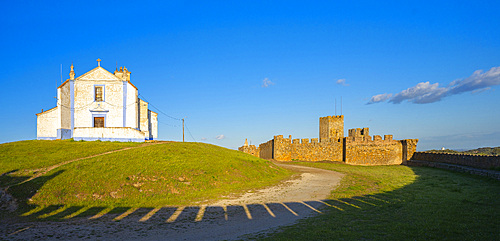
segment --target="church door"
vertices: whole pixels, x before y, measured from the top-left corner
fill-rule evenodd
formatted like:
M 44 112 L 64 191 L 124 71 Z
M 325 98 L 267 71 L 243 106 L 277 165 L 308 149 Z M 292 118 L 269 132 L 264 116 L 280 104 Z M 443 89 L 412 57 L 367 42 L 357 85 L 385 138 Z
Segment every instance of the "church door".
M 104 127 L 104 117 L 94 117 L 94 127 Z

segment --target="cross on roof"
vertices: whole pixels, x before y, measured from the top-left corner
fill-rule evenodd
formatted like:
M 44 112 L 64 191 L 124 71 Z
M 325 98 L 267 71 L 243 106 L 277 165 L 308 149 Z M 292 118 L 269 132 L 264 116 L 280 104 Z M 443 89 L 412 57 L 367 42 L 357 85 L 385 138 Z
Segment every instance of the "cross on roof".
M 98 67 L 100 67 L 100 65 L 101 59 L 99 57 L 97 60 L 98 63 Z

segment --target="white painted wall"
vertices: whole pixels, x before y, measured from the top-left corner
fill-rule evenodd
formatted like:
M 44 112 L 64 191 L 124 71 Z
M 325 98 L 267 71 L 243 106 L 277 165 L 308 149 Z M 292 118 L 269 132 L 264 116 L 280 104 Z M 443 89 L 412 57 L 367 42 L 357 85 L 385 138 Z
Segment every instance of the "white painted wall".
M 151 126 L 150 127 L 150 134 L 154 140 L 157 140 L 158 136 L 158 115 L 156 112 L 150 111 L 149 110 L 150 122 Z
M 114 134 L 116 138 L 125 138 L 128 134 L 130 138 L 157 138 L 157 113 L 149 111 L 147 102 L 144 102 L 144 108 L 141 112 L 138 95 L 138 90 L 128 81 L 119 78 L 100 67 L 97 67 L 74 80 L 74 112 L 73 125 L 75 129 L 73 133 L 73 137 L 98 137 L 104 135 L 112 139 Z M 68 80 L 58 88 L 58 102 L 57 107 L 43 113 L 37 115 L 37 137 L 57 137 L 57 129 L 71 129 L 71 93 L 70 91 L 71 81 Z M 94 102 L 94 87 L 97 85 L 104 86 L 104 101 L 100 102 Z M 93 115 L 105 116 L 105 128 L 93 128 Z M 125 101 L 126 115 L 125 126 L 128 128 L 124 128 L 124 88 L 126 88 L 126 97 Z
M 58 88 L 58 107 L 60 108 L 60 112 L 61 118 L 60 128 L 66 129 L 70 129 L 71 127 L 71 117 L 70 112 L 71 114 L 70 89 L 70 82 L 66 81 L 63 85 Z
M 138 128 L 139 128 L 138 117 L 138 93 L 137 88 L 133 87 L 131 83 L 127 81 L 127 102 L 126 100 L 127 105 L 126 107 L 127 127 Z
M 56 138 L 57 136 L 57 130 L 59 118 L 58 115 L 58 107 L 56 107 L 44 112 L 37 115 L 37 138 L 43 138 L 47 137 Z
M 74 129 L 74 138 L 84 137 L 87 138 L 122 138 L 127 139 L 125 138 L 138 139 L 144 139 L 144 133 L 137 130 L 133 128 L 127 127 L 111 127 L 103 128 L 83 127 L 79 127 Z
M 75 127 L 93 127 L 93 114 L 103 114 L 106 116 L 105 121 L 105 127 L 123 127 L 123 91 L 121 81 L 99 81 L 75 80 L 75 86 L 74 117 Z M 104 85 L 104 102 L 94 102 L 94 89 L 95 85 Z M 98 110 L 103 110 L 107 112 L 101 112 Z

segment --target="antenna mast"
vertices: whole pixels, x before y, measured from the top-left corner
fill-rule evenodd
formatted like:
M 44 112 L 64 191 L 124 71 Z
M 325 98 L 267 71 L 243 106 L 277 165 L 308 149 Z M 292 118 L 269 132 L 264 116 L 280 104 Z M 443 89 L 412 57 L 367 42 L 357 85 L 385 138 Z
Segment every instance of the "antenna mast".
M 336 101 L 336 97 L 335 99 L 335 115 L 337 115 L 337 108 L 336 103 L 337 105 Z
M 341 116 L 342 114 L 342 95 L 341 97 Z

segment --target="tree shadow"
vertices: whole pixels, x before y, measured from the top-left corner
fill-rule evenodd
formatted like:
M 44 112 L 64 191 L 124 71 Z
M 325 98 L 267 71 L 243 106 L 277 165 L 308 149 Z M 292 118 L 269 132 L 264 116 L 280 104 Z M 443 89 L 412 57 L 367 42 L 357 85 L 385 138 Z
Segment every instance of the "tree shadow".
M 4 173 L 0 175 L 0 187 L 3 187 L 4 190 L 5 188 L 22 182 L 30 178 L 29 176 L 14 176 L 10 174 L 12 174 L 18 171 L 19 171 L 19 169 L 15 169 Z
M 187 225 L 186 227 L 196 227 L 196 223 L 213 223 L 214 227 L 234 227 L 235 223 L 246 225 L 260 225 L 280 219 L 300 219 L 298 224 L 282 228 L 280 232 L 270 234 L 269 240 L 278 239 L 378 239 L 442 239 L 499 240 L 500 232 L 497 228 L 500 224 L 500 182 L 488 178 L 423 167 L 410 167 L 417 177 L 413 182 L 395 190 L 367 195 L 321 200 L 306 200 L 301 202 L 269 203 L 260 203 L 224 206 L 218 206 L 132 207 L 108 207 L 104 206 L 94 207 L 53 205 L 45 207 L 30 206 L 28 217 L 34 220 L 68 221 L 75 220 L 101 221 L 111 223 L 123 221 L 137 223 L 138 228 L 174 227 L 176 225 Z M 61 173 L 58 172 L 32 183 L 28 182 L 19 186 L 17 191 L 27 197 L 33 194 L 34 187 L 40 188 L 42 184 Z
M 63 170 L 58 171 L 53 173 L 53 174 L 41 176 L 28 181 L 25 181 L 32 177 L 28 176 L 12 177 L 9 175 L 5 176 L 11 180 L 6 180 L 5 183 L 14 183 L 6 188 L 5 189 L 6 192 L 14 197 L 18 206 L 17 212 L 29 212 L 38 208 L 38 206 L 30 204 L 29 201 L 45 183 L 59 175 L 65 171 Z M 49 213 L 51 209 L 55 209 L 57 207 L 51 206 L 45 211 Z M 30 216 L 29 214 L 25 216 Z

